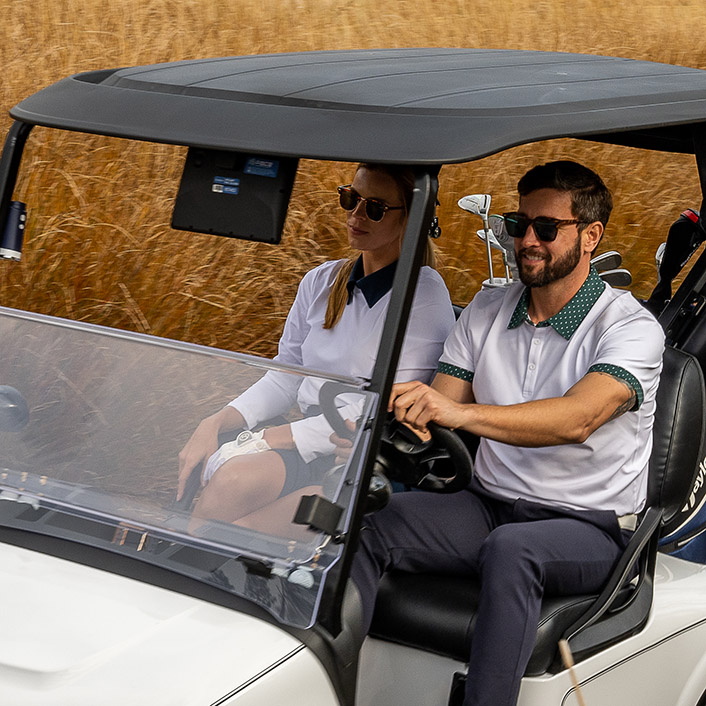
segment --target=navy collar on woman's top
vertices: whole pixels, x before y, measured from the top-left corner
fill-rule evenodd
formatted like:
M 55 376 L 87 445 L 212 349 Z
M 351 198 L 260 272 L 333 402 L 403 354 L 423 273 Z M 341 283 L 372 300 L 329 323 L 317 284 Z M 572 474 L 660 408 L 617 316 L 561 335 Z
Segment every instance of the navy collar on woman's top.
M 369 308 L 371 308 L 391 289 L 397 264 L 396 261 L 366 276 L 364 274 L 362 256 L 360 256 L 355 263 L 348 280 L 347 285 L 349 294 L 348 299 L 348 304 L 351 301 L 354 288 L 358 287 L 364 296 Z

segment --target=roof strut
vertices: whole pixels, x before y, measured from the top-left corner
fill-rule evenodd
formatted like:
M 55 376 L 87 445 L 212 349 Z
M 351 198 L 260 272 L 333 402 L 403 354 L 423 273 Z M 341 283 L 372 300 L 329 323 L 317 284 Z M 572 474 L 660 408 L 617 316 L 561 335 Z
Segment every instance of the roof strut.
M 681 348 L 687 340 L 692 330 L 692 326 L 696 316 L 706 303 L 706 250 L 699 257 L 672 298 L 658 318 L 664 329 L 668 344 Z M 700 228 L 706 233 L 706 127 L 703 123 L 692 126 L 692 137 L 702 193 L 702 199 L 699 222 Z
M 0 223 L 2 227 L 1 235 L 8 218 L 12 197 L 16 183 L 21 160 L 26 141 L 33 126 L 21 121 L 14 121 L 8 133 L 0 160 Z

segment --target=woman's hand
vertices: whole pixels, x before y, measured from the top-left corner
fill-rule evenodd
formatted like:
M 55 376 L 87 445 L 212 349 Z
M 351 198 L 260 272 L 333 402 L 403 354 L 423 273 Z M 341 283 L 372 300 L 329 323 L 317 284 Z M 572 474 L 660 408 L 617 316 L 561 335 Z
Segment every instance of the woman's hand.
M 178 456 L 179 466 L 177 500 L 181 499 L 186 483 L 192 472 L 197 465 L 206 461 L 218 448 L 218 436 L 220 432 L 245 427 L 245 421 L 239 411 L 233 407 L 228 406 L 201 421 Z
M 329 438 L 332 443 L 336 446 L 335 455 L 335 462 L 337 465 L 342 464 L 347 462 L 352 452 L 353 444 L 352 439 L 339 437 L 334 431 Z M 353 421 L 346 419 L 344 421 L 346 426 L 351 433 L 356 432 L 356 426 Z

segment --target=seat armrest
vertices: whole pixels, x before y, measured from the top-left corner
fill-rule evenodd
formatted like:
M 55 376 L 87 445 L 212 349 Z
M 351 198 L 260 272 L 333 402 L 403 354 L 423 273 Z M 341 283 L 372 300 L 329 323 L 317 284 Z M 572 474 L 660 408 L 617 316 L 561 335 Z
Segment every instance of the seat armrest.
M 605 587 L 590 608 L 566 630 L 563 636 L 569 642 L 582 632 L 594 624 L 607 612 L 618 612 L 626 608 L 637 594 L 647 573 L 651 572 L 655 559 L 662 517 L 662 509 L 650 507 L 645 512 L 642 520 L 633 534 L 625 550 L 617 562 Z M 638 577 L 637 583 L 631 591 L 628 599 L 623 601 L 617 606 L 613 605 L 617 596 L 625 586 L 639 561 L 642 561 Z

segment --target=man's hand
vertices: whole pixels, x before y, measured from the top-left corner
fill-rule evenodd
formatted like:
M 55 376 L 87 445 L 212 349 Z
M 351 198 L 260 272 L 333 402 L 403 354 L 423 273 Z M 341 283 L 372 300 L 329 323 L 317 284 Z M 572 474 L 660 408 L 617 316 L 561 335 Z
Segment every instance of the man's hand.
M 463 427 L 468 413 L 468 406 L 457 402 L 431 387 L 418 381 L 406 382 L 393 385 L 387 411 L 394 412 L 396 419 L 424 433 L 428 433 L 427 424 L 431 421 L 451 429 Z

